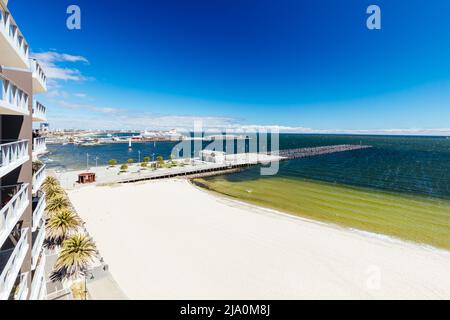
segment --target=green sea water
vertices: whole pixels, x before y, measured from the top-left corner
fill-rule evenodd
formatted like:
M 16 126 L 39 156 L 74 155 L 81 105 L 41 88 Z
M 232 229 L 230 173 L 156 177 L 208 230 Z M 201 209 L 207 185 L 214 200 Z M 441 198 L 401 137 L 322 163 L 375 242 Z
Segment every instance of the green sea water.
M 291 214 L 353 228 L 392 236 L 450 250 L 450 140 L 445 137 L 417 137 L 283 134 L 280 137 L 280 149 L 308 147 L 342 144 L 366 144 L 374 148 L 319 156 L 282 162 L 278 174 L 274 176 L 260 176 L 260 168 L 254 167 L 237 173 L 196 180 L 201 186 L 228 196 L 255 204 L 281 210 Z M 120 162 L 124 162 L 128 159 L 160 154 L 167 158 L 176 143 L 170 142 L 135 144 L 130 151 L 127 144 L 114 144 L 89 147 L 66 145 L 49 146 L 50 153 L 47 160 L 49 167 L 64 169 L 75 169 L 86 168 L 89 153 L 89 165 L 94 166 L 96 158 L 99 165 L 105 165 L 109 159 L 116 159 Z M 230 153 L 237 150 L 226 150 Z
M 291 214 L 366 231 L 378 233 L 450 250 L 450 140 L 446 138 L 414 137 L 354 136 L 308 135 L 285 135 L 280 141 L 280 149 L 348 143 L 373 145 L 371 149 L 346 152 L 288 161 L 281 163 L 279 173 L 274 176 L 261 176 L 259 168 L 255 167 L 238 173 L 195 180 L 197 184 L 219 193 L 255 204 L 280 210 Z

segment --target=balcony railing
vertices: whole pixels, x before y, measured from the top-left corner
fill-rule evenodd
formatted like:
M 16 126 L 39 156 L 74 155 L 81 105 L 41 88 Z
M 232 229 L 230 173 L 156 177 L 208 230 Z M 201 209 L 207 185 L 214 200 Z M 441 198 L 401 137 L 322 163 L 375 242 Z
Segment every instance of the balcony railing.
M 39 122 L 43 122 L 47 121 L 46 114 L 46 107 L 37 101 L 35 101 L 34 104 L 33 109 L 33 113 L 32 115 L 33 121 Z
M 36 269 L 32 280 L 30 295 L 30 300 L 43 300 L 44 297 L 45 299 L 46 293 L 45 269 L 46 260 L 46 257 L 44 252 L 42 252 Z
M 29 115 L 29 110 L 28 106 L 29 98 L 28 94 L 26 93 L 15 84 L 4 76 L 5 75 L 0 74 L 0 114 L 9 115 Z
M 29 184 L 21 184 L 23 185 L 1 187 L 0 190 L 1 203 L 0 216 L 0 246 L 3 244 L 25 211 L 29 204 L 28 192 L 29 188 Z
M 28 229 L 22 229 L 20 240 L 17 243 L 13 248 L 3 249 L 5 250 L 0 251 L 0 300 L 4 300 L 8 298 L 15 283 L 17 276 L 18 275 L 27 252 L 29 246 L 28 241 Z
M 37 172 L 33 174 L 32 185 L 32 190 L 33 194 L 36 194 L 39 190 L 41 187 L 46 177 L 45 166 L 46 165 L 42 165 L 42 166 Z
M 3 141 L 3 144 L 0 140 L 0 178 L 12 171 L 29 160 L 29 145 L 28 140 L 20 140 L 12 142 Z
M 0 53 L 1 51 L 0 60 L 0 65 L 4 65 L 12 67 L 23 68 L 29 68 L 29 47 L 26 41 L 6 6 L 0 1 Z
M 28 273 L 22 273 L 19 277 L 19 281 L 18 285 L 14 288 L 12 293 L 14 301 L 15 300 L 25 300 L 27 299 L 28 291 Z
M 36 59 L 30 59 L 30 68 L 32 73 L 33 83 L 33 93 L 39 93 L 46 92 L 47 90 L 47 78 L 44 71 Z
M 43 250 L 43 245 L 45 238 L 46 235 L 45 230 L 45 223 L 41 218 L 41 221 L 39 225 L 39 227 L 36 231 L 32 233 L 32 250 L 31 254 L 32 258 L 32 271 L 36 268 L 39 258 L 40 255 Z
M 46 138 L 45 137 L 42 137 L 38 138 L 34 138 L 33 141 L 33 156 L 37 156 L 39 155 L 47 152 L 46 142 Z
M 41 222 L 41 220 L 44 215 L 44 213 L 46 205 L 46 198 L 45 193 L 41 192 L 38 196 L 33 199 L 33 215 L 32 232 L 35 232 L 39 226 Z

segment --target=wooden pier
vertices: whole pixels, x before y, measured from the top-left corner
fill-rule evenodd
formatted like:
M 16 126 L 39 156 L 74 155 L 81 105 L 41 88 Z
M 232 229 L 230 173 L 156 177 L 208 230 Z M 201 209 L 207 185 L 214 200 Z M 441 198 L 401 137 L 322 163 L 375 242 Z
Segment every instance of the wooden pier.
M 278 155 L 286 160 L 315 156 L 334 153 L 358 150 L 371 148 L 371 146 L 365 145 L 336 145 L 332 146 L 327 146 L 307 148 L 303 148 L 282 150 L 278 151 Z
M 282 161 L 302 158 L 334 153 L 358 150 L 371 148 L 371 146 L 361 145 L 336 145 L 334 146 L 328 146 L 309 148 L 304 148 L 281 150 L 277 153 L 268 154 L 247 154 L 235 155 L 233 160 L 224 164 L 208 163 L 201 163 L 193 166 L 172 168 L 168 170 L 160 171 L 152 171 L 118 179 L 109 182 L 125 183 L 129 183 L 141 181 L 155 180 L 179 177 L 195 178 L 205 176 L 219 175 L 238 171 L 245 168 L 262 164 L 267 164 L 276 161 Z

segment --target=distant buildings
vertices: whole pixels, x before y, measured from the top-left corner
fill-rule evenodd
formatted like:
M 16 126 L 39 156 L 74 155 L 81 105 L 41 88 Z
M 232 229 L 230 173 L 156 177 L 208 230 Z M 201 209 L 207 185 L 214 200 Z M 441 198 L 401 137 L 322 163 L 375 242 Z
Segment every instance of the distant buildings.
M 41 123 L 40 128 L 40 132 L 45 135 L 49 133 L 50 131 L 49 123 Z
M 173 129 L 169 131 L 145 131 L 141 133 L 142 139 L 155 140 L 160 140 L 177 141 L 184 140 L 185 136 L 179 133 L 174 129 Z
M 209 150 L 202 150 L 199 155 L 201 160 L 202 161 L 212 163 L 220 164 L 224 164 L 226 160 L 226 153 L 224 152 Z

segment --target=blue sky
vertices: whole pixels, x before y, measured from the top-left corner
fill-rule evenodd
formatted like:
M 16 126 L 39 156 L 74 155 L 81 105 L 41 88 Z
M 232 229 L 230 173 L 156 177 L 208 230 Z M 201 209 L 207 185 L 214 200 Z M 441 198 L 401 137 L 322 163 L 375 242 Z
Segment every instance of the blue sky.
M 58 0 L 24 1 L 12 0 L 9 7 L 37 57 L 42 60 L 50 77 L 50 92 L 37 98 L 48 106 L 49 120 L 53 128 L 123 128 L 156 129 L 193 127 L 193 119 L 202 119 L 206 128 L 230 127 L 280 126 L 282 130 L 304 132 L 450 132 L 450 71 L 450 2 L 446 0 L 385 1 L 381 0 L 279 0 L 231 0 L 180 1 Z M 366 8 L 371 4 L 378 4 L 382 11 L 382 30 L 371 31 L 366 28 Z M 66 28 L 66 8 L 71 4 L 79 5 L 82 12 L 82 30 L 72 31 Z

